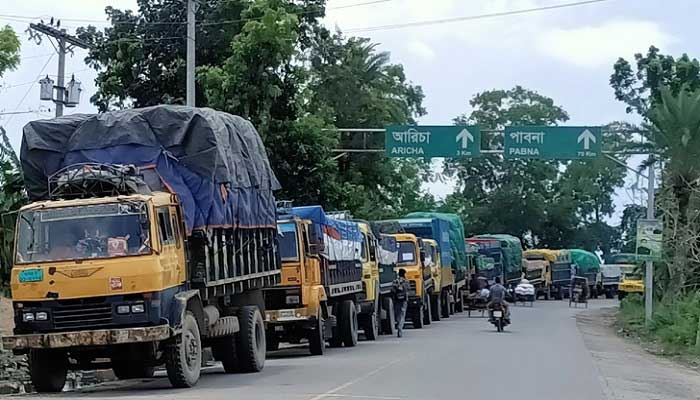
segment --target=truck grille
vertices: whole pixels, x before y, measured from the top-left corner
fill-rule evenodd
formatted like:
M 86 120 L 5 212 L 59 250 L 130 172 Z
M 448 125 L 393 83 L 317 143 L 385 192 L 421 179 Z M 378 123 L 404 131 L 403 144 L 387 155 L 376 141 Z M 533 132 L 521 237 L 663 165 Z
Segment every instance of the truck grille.
M 78 304 L 80 305 L 64 306 L 53 310 L 53 319 L 55 328 L 60 329 L 72 329 L 86 327 L 95 327 L 104 326 L 112 324 L 112 308 L 111 304 Z

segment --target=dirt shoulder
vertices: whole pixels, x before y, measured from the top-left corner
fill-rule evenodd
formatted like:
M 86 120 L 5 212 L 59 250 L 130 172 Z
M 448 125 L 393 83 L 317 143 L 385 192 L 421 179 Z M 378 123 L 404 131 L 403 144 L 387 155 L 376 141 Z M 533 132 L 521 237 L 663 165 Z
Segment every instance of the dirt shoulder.
M 14 327 L 13 314 L 11 300 L 7 298 L 0 297 L 0 335 L 5 334 L 11 334 Z
M 666 358 L 659 357 L 647 352 L 639 345 L 623 339 L 616 334 L 615 325 L 616 308 L 606 308 L 583 312 L 577 315 L 577 324 L 585 342 L 598 368 L 602 386 L 609 400 L 633 399 L 638 400 L 700 400 L 700 373 Z

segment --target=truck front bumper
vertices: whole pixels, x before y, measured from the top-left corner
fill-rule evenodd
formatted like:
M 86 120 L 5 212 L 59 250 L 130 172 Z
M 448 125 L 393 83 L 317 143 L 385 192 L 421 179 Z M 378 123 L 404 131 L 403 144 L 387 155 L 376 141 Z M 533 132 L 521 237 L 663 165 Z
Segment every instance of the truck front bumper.
M 269 324 L 270 323 L 285 323 L 302 322 L 316 319 L 315 314 L 312 319 L 312 317 L 308 315 L 308 309 L 304 307 L 302 308 L 298 308 L 278 310 L 265 310 L 265 322 Z
M 159 325 L 161 326 L 114 329 L 94 330 L 51 333 L 28 334 L 2 337 L 2 344 L 5 350 L 13 350 L 18 351 L 29 349 L 64 348 L 92 346 L 103 346 L 110 345 L 158 341 L 171 338 L 171 328 L 167 325 Z

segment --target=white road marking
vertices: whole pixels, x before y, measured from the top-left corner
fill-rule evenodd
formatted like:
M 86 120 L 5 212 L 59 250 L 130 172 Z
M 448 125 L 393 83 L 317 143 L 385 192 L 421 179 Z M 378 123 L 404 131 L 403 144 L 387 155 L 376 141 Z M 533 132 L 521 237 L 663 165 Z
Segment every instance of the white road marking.
M 350 381 L 335 388 L 330 390 L 325 393 L 318 395 L 308 400 L 321 400 L 325 398 L 332 397 L 341 397 L 336 393 L 342 390 L 357 383 L 370 377 L 393 365 L 406 360 L 413 357 L 396 359 L 376 369 L 371 371 L 364 375 Z M 344 397 L 352 397 L 350 396 L 343 396 Z M 364 398 L 370 398 L 365 396 Z

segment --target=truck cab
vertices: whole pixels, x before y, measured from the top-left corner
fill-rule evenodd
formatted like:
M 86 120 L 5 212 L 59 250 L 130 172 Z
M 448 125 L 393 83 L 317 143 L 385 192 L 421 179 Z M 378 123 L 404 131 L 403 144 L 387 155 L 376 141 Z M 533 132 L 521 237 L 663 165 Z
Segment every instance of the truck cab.
M 408 303 L 407 319 L 411 320 L 414 327 L 418 329 L 431 322 L 429 293 L 434 288 L 434 283 L 431 270 L 425 266 L 426 252 L 423 241 L 412 234 L 402 233 L 391 235 L 397 240 L 398 250 L 398 259 L 396 269 L 396 273 L 400 269 L 406 270 L 406 278 L 409 282 L 410 288 Z

